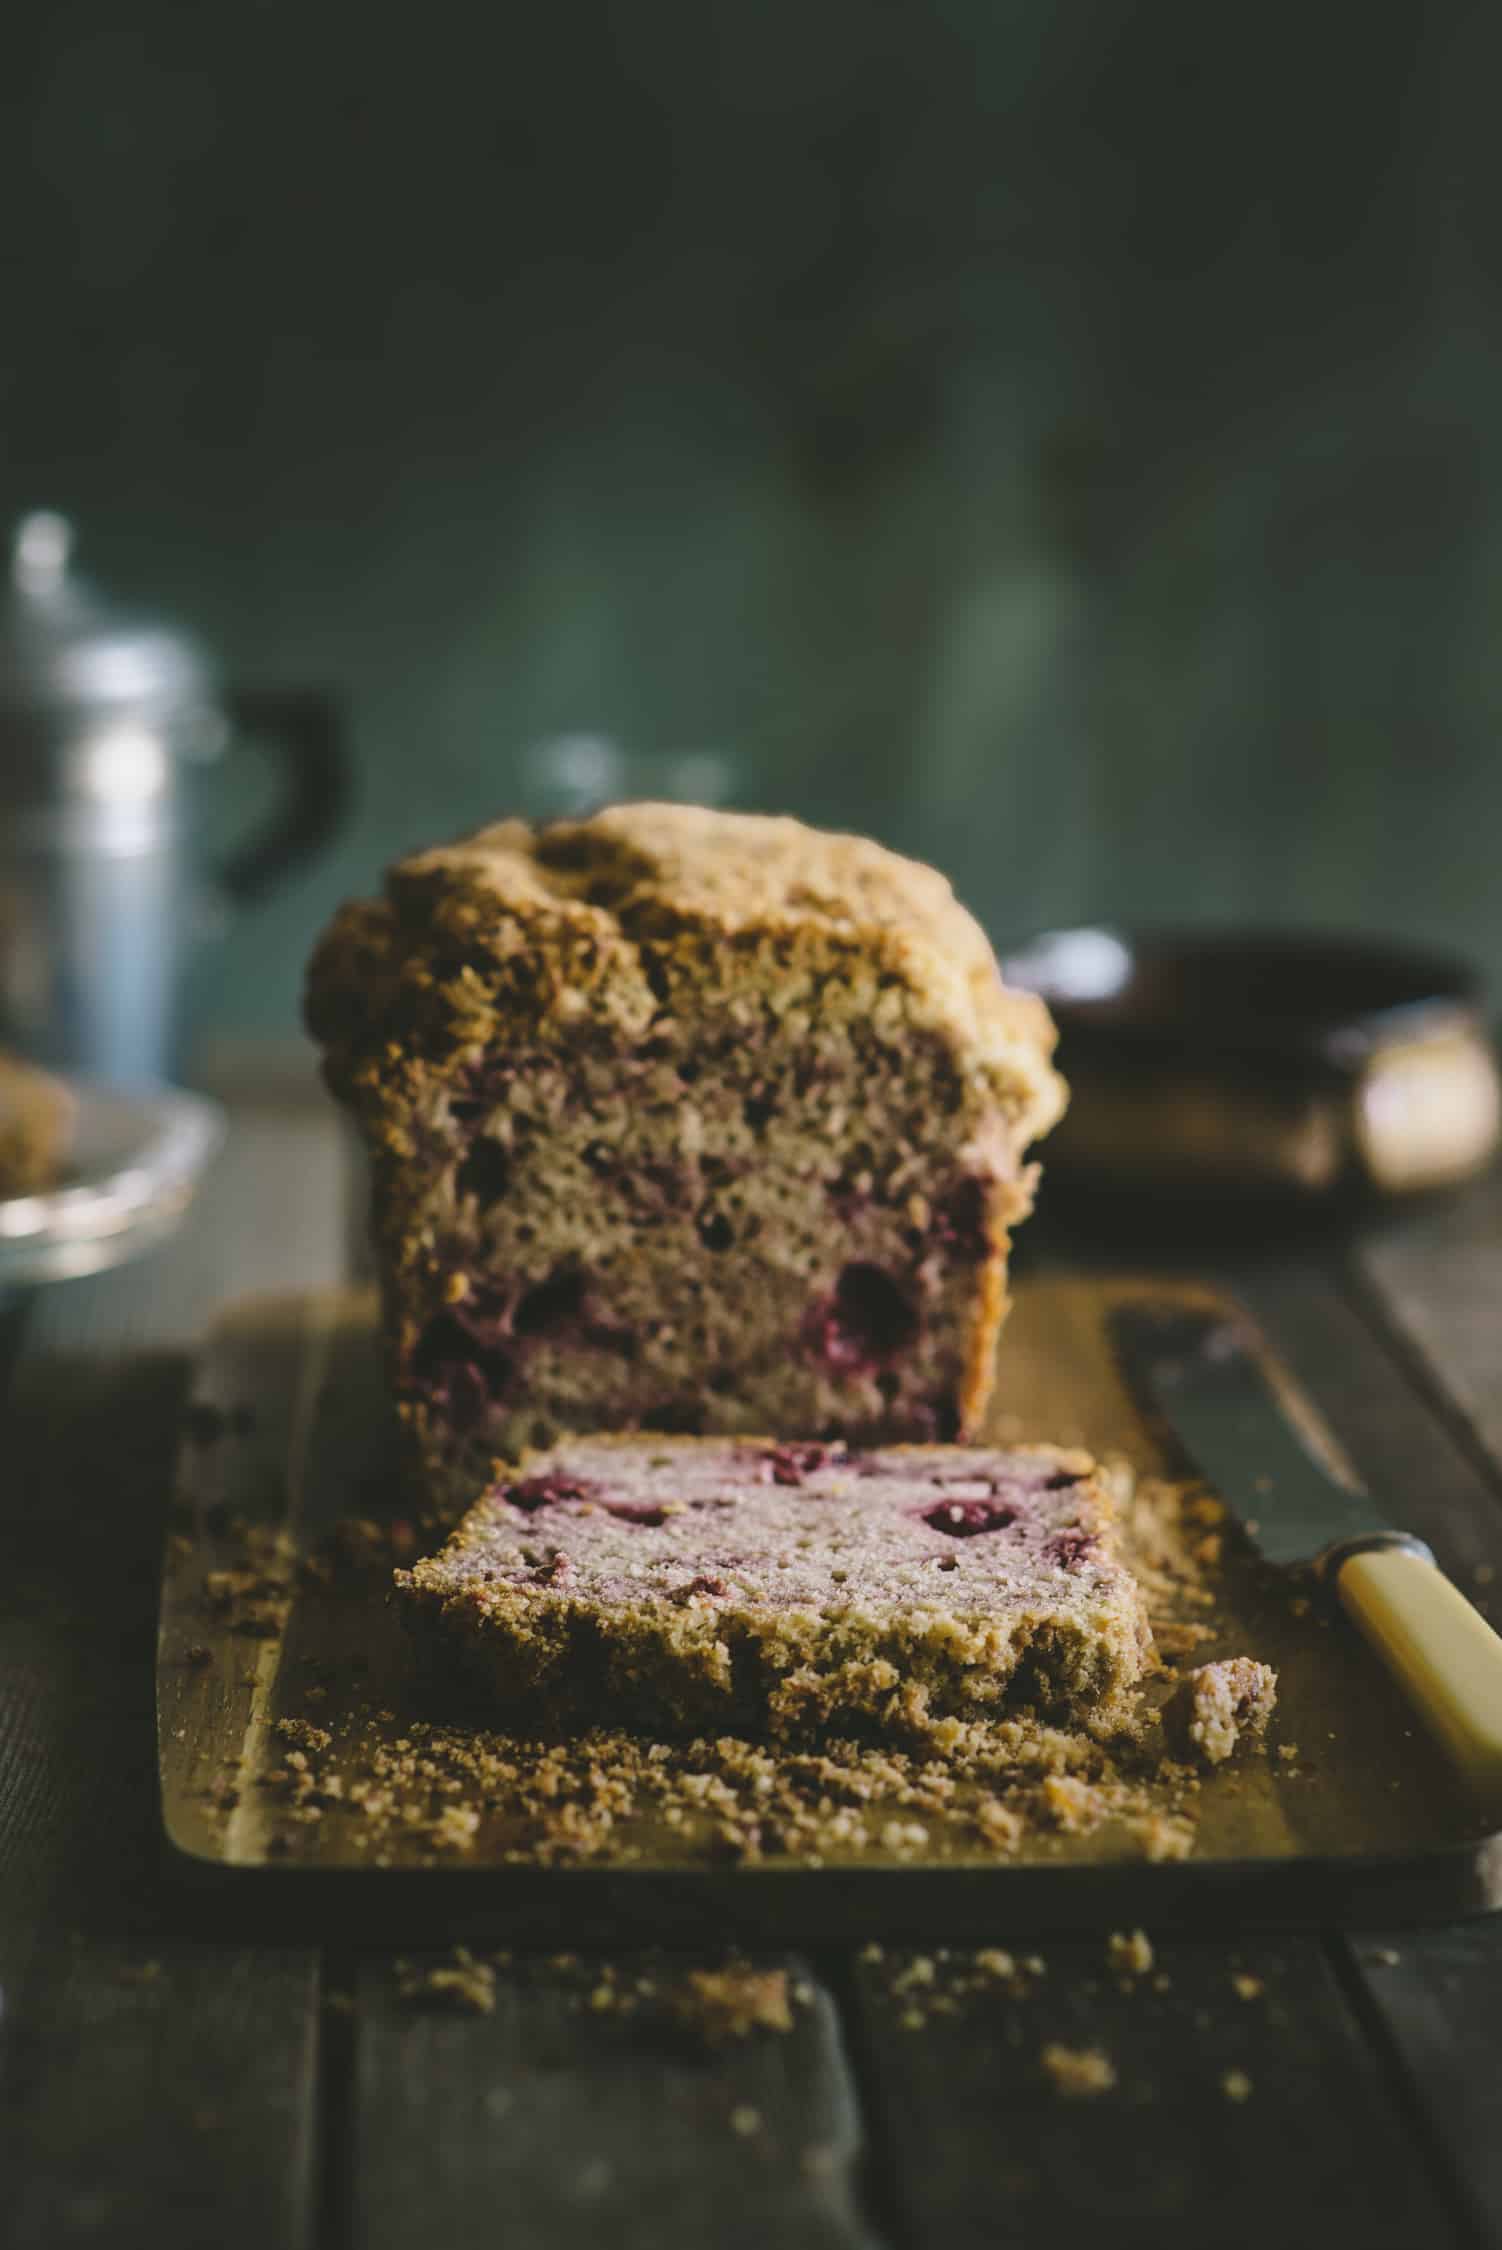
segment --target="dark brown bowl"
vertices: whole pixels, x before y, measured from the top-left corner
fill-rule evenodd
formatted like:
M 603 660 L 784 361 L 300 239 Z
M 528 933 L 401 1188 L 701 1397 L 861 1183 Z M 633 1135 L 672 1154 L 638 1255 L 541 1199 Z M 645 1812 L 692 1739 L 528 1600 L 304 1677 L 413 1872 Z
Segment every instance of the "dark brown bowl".
M 1080 927 L 1045 933 L 1005 958 L 1007 981 L 1041 994 L 1060 1028 L 1059 1064 L 1072 1089 L 1071 1107 L 1044 1152 L 1050 1169 L 1099 1183 L 1216 1191 L 1267 1190 L 1318 1198 L 1359 1189 L 1393 1195 L 1452 1184 L 1485 1166 L 1502 1131 L 1502 1092 L 1479 979 L 1467 964 L 1389 942 L 1305 934 L 1142 932 Z

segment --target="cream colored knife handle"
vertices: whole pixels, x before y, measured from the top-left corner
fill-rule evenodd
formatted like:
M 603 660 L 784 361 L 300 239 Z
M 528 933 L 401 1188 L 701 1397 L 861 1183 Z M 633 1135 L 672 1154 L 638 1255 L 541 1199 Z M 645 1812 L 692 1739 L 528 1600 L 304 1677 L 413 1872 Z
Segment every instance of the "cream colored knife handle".
M 1502 1639 L 1429 1557 L 1409 1546 L 1396 1544 L 1359 1549 L 1337 1564 L 1336 1585 L 1343 1606 L 1401 1685 L 1417 1712 L 1446 1748 L 1481 1809 L 1502 1816 Z

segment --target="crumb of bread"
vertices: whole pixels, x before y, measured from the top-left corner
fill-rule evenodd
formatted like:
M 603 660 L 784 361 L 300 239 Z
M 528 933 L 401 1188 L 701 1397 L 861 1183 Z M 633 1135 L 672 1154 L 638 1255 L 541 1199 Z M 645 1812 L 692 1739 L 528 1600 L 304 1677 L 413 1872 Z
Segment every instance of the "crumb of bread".
M 1206 1528 L 1224 1521 L 1224 1509 L 1218 1501 L 1162 1477 L 1145 1476 L 1134 1479 L 1124 1511 L 1133 1570 L 1154 1608 L 1165 1608 L 1176 1631 L 1191 1647 L 1206 1636 L 1206 1629 L 1184 1611 L 1208 1610 L 1214 1602 L 1213 1579 L 1223 1557 L 1218 1547 L 1206 1545 Z
M 496 2000 L 496 1974 L 494 1966 L 463 1947 L 456 1947 L 450 1958 L 437 1964 L 397 1962 L 399 1995 L 410 2002 L 424 2002 L 462 2012 L 486 2015 L 493 2014 Z
M 1025 1834 L 1025 1823 L 1020 1813 L 995 1796 L 985 1796 L 975 1805 L 971 1816 L 975 1826 L 986 1843 L 1000 1853 L 1015 1850 Z
M 891 1989 L 895 1993 L 904 1993 L 915 1987 L 934 1984 L 938 1968 L 933 1957 L 919 1954 L 910 1959 L 894 1978 Z
M 1114 1932 L 1108 1937 L 1106 1950 L 1108 1966 L 1118 1975 L 1130 1978 L 1145 1976 L 1153 1969 L 1155 1957 L 1153 1947 L 1145 1932 L 1139 1928 L 1128 1932 Z
M 1154 1637 L 1155 1649 L 1161 1665 L 1166 1669 L 1172 1669 L 1182 1657 L 1191 1655 L 1214 1637 L 1213 1628 L 1202 1620 L 1160 1620 L 1155 1625 Z
M 1238 2068 L 1231 2068 L 1223 2074 L 1220 2081 L 1222 2091 L 1227 2099 L 1236 2103 L 1242 2103 L 1249 2099 L 1253 2091 L 1253 2082 L 1246 2072 Z
M 1204 1664 L 1187 1675 L 1172 1704 L 1172 1721 L 1193 1752 L 1211 1766 L 1225 1762 L 1243 1742 L 1262 1739 L 1276 1704 L 1277 1676 L 1270 1666 L 1245 1656 Z
M 443 1806 L 430 1824 L 429 1834 L 434 1845 L 441 1850 L 466 1851 L 472 1848 L 480 1825 L 480 1813 L 476 1807 L 454 1803 Z
M 1251 2001 L 1263 1995 L 1265 1988 L 1263 1980 L 1255 1975 L 1243 1972 L 1234 1973 L 1231 1980 L 1233 1988 L 1239 1998 L 1245 2001 Z
M 1195 1827 L 1191 1821 L 1159 1812 L 1153 1812 L 1129 1824 L 1129 1832 L 1140 1847 L 1145 1858 L 1154 1864 L 1188 1859 L 1192 1855 L 1195 1841 Z
M 611 1729 L 540 1739 L 413 1719 L 402 1725 L 358 1705 L 338 1718 L 324 1704 L 317 1722 L 297 1721 L 307 1766 L 282 1765 L 262 1783 L 351 1821 L 356 1848 L 373 1859 L 393 1849 L 407 1861 L 442 1849 L 473 1849 L 504 1863 L 561 1864 L 656 1855 L 667 1838 L 679 1862 L 896 1858 L 978 1859 L 983 1850 L 1015 1849 L 1032 1839 L 1051 1849 L 1107 1819 L 1120 1821 L 1141 1847 L 1173 1851 L 1175 1828 L 1144 1834 L 1144 1823 L 1182 1823 L 1186 1851 L 1195 1780 L 1187 1768 L 1167 1767 L 1132 1737 L 1107 1743 L 1041 1723 L 1030 1715 L 959 1726 L 940 1748 L 920 1738 L 904 1749 L 837 1738 L 801 1750 L 729 1734 L 666 1743 Z
M 1073 2048 L 1055 2041 L 1042 2049 L 1041 2064 L 1056 2091 L 1067 2098 L 1092 2098 L 1112 2090 L 1117 2084 L 1116 2069 L 1110 2058 L 1100 2048 Z
M 937 2017 L 956 2017 L 994 2005 L 997 1996 L 1004 1993 L 1009 2001 L 1026 1999 L 1046 1973 L 1046 1962 L 1037 1954 L 1020 1959 L 1004 1948 L 986 1947 L 972 1952 L 939 1947 L 931 1953 L 880 1959 L 885 1968 L 879 1988 L 892 2006 L 898 2028 L 917 2032 Z
M 1049 1774 L 1043 1782 L 1043 1798 L 1047 1810 L 1062 1831 L 1072 1834 L 1084 1833 L 1101 1823 L 1108 1809 L 1097 1790 L 1079 1776 L 1068 1774 Z
M 746 1965 L 730 1965 L 723 1968 L 692 1970 L 668 2000 L 669 2011 L 680 2028 L 708 2047 L 746 2039 L 755 2031 L 790 2032 L 794 2024 L 786 1970 L 758 1970 Z

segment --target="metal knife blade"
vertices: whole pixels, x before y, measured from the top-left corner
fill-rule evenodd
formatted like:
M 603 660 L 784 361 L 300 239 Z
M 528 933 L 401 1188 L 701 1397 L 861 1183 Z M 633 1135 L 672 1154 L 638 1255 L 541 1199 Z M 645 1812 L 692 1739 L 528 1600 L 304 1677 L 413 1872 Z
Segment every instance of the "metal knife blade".
M 1248 1318 L 1214 1306 L 1171 1306 L 1145 1299 L 1119 1303 L 1110 1313 L 1110 1329 L 1119 1364 L 1137 1397 L 1166 1422 L 1196 1469 L 1236 1513 L 1266 1560 L 1280 1566 L 1327 1566 L 1361 1547 L 1396 1544 L 1430 1555 L 1423 1542 L 1397 1530 L 1364 1488 L 1339 1483 L 1300 1439 L 1269 1377 L 1262 1341 Z

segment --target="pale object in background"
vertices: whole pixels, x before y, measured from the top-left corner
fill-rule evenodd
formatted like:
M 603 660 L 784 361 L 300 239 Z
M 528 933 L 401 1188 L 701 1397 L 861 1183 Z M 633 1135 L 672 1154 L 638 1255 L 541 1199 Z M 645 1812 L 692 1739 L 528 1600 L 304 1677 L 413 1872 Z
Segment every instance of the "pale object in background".
M 1449 1184 L 1470 1177 L 1491 1156 L 1502 1130 L 1502 1093 L 1494 1055 L 1478 1037 L 1460 1031 L 1389 1048 L 1372 1056 L 1358 1088 L 1353 1123 L 1356 1143 L 1374 1185 L 1391 1192 Z
M 519 758 L 521 810 L 529 819 L 582 818 L 606 804 L 620 802 L 680 802 L 719 806 L 730 803 L 736 794 L 737 762 L 726 752 L 706 749 L 671 753 L 633 752 L 608 735 L 582 731 L 544 738 L 524 748 Z
M 1357 1192 L 1393 1196 L 1449 1186 L 1472 1176 L 1491 1159 L 1502 1133 L 1502 1084 L 1477 977 L 1466 964 L 1396 943 L 1329 936 L 1220 932 L 1156 934 L 1085 928 L 1045 933 L 1005 960 L 1008 980 L 1042 994 L 1060 1026 L 1059 1068 L 1071 1086 L 1070 1109 L 1048 1145 L 1049 1174 L 1098 1187 L 1222 1195 L 1279 1194 L 1307 1200 Z
M 217 1103 L 166 1087 L 119 1089 L 74 1080 L 69 1086 L 75 1105 L 71 1145 L 62 1183 L 44 1193 L 0 1199 L 0 1292 L 100 1272 L 155 1246 L 174 1230 L 191 1202 L 204 1171 L 223 1141 L 226 1120 Z
M 326 842 L 343 811 L 344 762 L 332 709 L 320 695 L 298 690 L 227 691 L 205 653 L 186 634 L 104 603 L 70 574 L 72 528 L 56 513 L 36 512 L 23 519 L 15 534 L 8 595 L 0 601 L 0 1037 L 36 1061 L 124 1084 L 149 1084 L 178 1076 L 183 1049 L 184 979 L 194 943 L 223 925 L 230 909 L 263 897 L 288 868 Z M 277 752 L 282 768 L 282 801 L 261 826 L 211 867 L 190 820 L 183 771 L 220 757 L 236 728 Z

